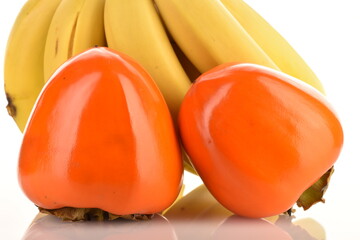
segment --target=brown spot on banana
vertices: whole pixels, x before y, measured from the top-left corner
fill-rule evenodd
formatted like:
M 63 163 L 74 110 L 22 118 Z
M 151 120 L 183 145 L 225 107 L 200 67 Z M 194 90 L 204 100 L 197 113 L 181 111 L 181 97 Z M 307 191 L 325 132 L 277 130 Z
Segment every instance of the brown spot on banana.
M 8 113 L 11 117 L 15 117 L 17 113 L 17 109 L 13 102 L 13 98 L 10 94 L 6 92 L 6 96 L 8 104 L 7 104 L 6 108 L 8 112 Z
M 57 37 L 55 45 L 55 56 L 57 56 L 58 50 L 59 39 Z

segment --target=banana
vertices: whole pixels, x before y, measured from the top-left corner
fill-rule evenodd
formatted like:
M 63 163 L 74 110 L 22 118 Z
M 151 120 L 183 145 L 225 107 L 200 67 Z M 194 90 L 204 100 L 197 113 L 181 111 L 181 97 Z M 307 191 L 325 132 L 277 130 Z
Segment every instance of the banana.
M 79 53 L 97 45 L 100 46 L 106 46 L 105 34 L 103 21 L 105 0 L 62 0 L 52 19 L 47 38 L 45 47 L 44 60 L 44 78 L 46 82 L 59 66 L 63 64 L 66 60 Z
M 259 64 L 279 70 L 277 66 L 271 59 L 258 45 L 219 0 L 196 0 L 155 0 L 160 12 L 169 31 L 179 46 L 200 72 L 204 72 L 220 64 L 228 62 L 245 62 Z
M 204 185 L 200 185 L 194 190 L 189 193 L 175 203 L 164 215 L 172 224 L 175 230 L 178 239 L 210 239 L 211 234 L 225 219 L 234 214 L 220 205 L 217 201 L 210 193 Z M 198 226 L 194 232 L 194 225 Z
M 60 0 L 28 0 L 19 13 L 14 24 L 8 40 L 5 56 L 4 71 L 4 76 L 5 90 L 8 101 L 7 109 L 9 113 L 14 119 L 19 129 L 23 131 L 33 106 L 41 89 L 44 84 L 43 69 L 43 59 L 45 42 L 48 30 L 51 20 Z
M 105 6 L 105 30 L 109 47 L 124 53 L 138 61 L 150 74 L 161 91 L 167 103 L 174 120 L 176 120 L 180 105 L 191 83 L 180 63 L 174 51 L 152 0 L 107 0 Z
M 204 184 L 202 184 L 196 188 L 176 202 L 165 214 L 164 216 L 171 221 L 175 222 L 180 220 L 188 222 L 191 221 L 195 221 L 201 219 L 223 219 L 229 216 L 233 215 L 233 213 L 226 209 L 213 197 Z
M 258 13 L 242 0 L 220 0 L 229 11 L 244 28 L 248 33 L 257 43 L 279 68 L 283 72 L 301 80 L 311 85 L 323 93 L 325 92 L 320 81 L 314 73 L 302 58 L 280 34 L 261 16 Z

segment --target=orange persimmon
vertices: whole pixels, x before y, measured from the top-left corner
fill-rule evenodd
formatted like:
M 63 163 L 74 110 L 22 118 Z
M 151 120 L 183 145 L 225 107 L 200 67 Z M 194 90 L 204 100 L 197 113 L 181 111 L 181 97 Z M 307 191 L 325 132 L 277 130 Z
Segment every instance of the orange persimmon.
M 29 199 L 42 209 L 53 210 L 65 207 L 78 208 L 94 208 L 103 210 L 116 215 L 143 214 L 152 214 L 162 211 L 171 205 L 178 195 L 182 182 L 183 169 L 179 145 L 170 114 L 164 99 L 152 78 L 139 64 L 127 56 L 106 48 L 93 48 L 69 60 L 54 74 L 40 94 L 25 131 L 19 158 L 19 180 L 22 188 Z
M 340 121 L 323 95 L 312 87 L 298 80 L 277 71 L 257 65 L 228 63 L 217 67 L 201 75 L 195 82 L 185 97 L 180 110 L 179 119 L 179 125 L 183 144 L 192 161 L 195 168 L 209 190 L 219 202 L 236 214 L 249 217 L 265 217 L 279 214 L 291 208 L 302 193 L 322 176 L 334 163 L 338 157 L 343 143 L 343 134 Z

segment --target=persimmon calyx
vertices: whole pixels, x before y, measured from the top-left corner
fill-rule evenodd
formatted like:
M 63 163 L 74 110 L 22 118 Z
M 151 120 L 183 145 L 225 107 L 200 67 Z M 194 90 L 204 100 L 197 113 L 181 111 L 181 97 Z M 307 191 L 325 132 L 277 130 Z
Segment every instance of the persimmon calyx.
M 64 221 L 86 221 L 90 220 L 97 221 L 101 221 L 114 220 L 119 218 L 123 219 L 136 221 L 143 220 L 149 220 L 153 218 L 154 214 L 137 214 L 119 215 L 113 214 L 98 208 L 81 208 L 65 207 L 57 209 L 45 209 L 38 206 L 39 211 L 42 213 L 53 215 L 60 218 Z
M 296 202 L 298 207 L 302 207 L 305 210 L 309 209 L 310 207 L 319 202 L 325 202 L 325 200 L 323 197 L 328 187 L 330 180 L 331 177 L 334 171 L 334 167 L 332 167 L 324 174 L 323 174 L 321 178 L 306 190 L 305 191 Z

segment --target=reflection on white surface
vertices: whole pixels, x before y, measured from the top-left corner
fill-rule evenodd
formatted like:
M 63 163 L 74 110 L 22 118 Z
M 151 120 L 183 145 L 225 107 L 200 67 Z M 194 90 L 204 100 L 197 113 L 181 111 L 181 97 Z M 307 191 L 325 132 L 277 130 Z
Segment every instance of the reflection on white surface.
M 285 240 L 290 240 L 292 239 L 288 233 L 272 223 L 263 219 L 250 219 L 242 218 L 237 216 L 233 216 L 228 218 L 214 231 L 213 235 L 213 239 L 219 240 L 221 239 L 226 240 L 239 239 L 250 239 Z
M 287 215 L 281 215 L 263 219 L 251 219 L 237 216 L 232 213 L 221 205 L 210 193 L 204 185 L 201 185 L 180 199 L 169 209 L 165 212 L 164 216 L 159 215 L 155 215 L 153 219 L 146 221 L 134 221 L 118 219 L 113 221 L 95 222 L 97 221 L 79 222 L 64 222 L 54 216 L 38 215 L 25 234 L 23 240 L 49 239 L 76 240 L 84 239 L 89 240 L 96 239 L 100 240 L 123 239 L 128 239 L 132 240 L 141 239 L 171 240 L 175 239 L 182 240 L 231 240 L 235 239 L 268 240 L 321 240 L 325 239 L 325 232 L 323 228 L 319 223 L 312 219 L 303 219 L 297 220 Z
M 23 240 L 39 240 L 44 239 L 51 240 L 55 240 L 59 239 L 64 240 L 100 240 L 125 239 L 129 240 L 146 239 L 169 240 L 178 239 L 194 239 L 199 240 L 203 239 L 222 240 L 245 239 L 260 240 L 267 239 L 286 240 L 290 239 L 299 240 L 308 240 L 325 239 L 325 234 L 323 229 L 319 223 L 312 219 L 303 219 L 293 222 L 291 218 L 287 216 L 278 216 L 267 219 L 248 219 L 233 215 L 224 218 L 224 214 L 219 214 L 218 217 L 214 215 L 208 219 L 195 219 L 188 221 L 184 221 L 179 219 L 170 221 L 163 216 L 157 215 L 151 220 L 147 221 L 137 221 L 119 220 L 100 222 L 64 222 L 53 216 L 41 216 L 33 221 L 24 235 Z
M 46 216 L 36 219 L 30 226 L 24 235 L 23 240 L 92 240 L 119 240 L 124 239 L 128 240 L 159 239 L 159 240 L 166 239 L 170 240 L 177 239 L 173 228 L 169 222 L 163 217 L 159 215 L 157 215 L 150 221 L 135 221 L 119 220 L 100 222 L 64 222 L 53 216 Z

